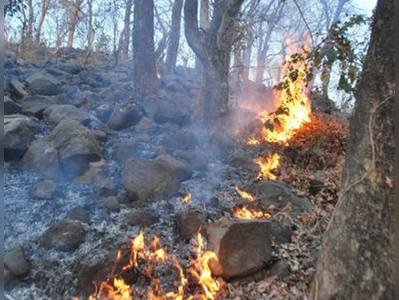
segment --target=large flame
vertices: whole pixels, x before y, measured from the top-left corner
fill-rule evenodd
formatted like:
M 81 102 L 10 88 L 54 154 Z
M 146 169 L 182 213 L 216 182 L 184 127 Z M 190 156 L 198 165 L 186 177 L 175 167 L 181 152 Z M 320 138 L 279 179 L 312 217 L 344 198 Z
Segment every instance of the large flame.
M 259 167 L 259 173 L 257 179 L 267 179 L 274 180 L 278 177 L 272 173 L 272 171 L 280 167 L 280 157 L 276 152 L 275 154 L 271 154 L 268 158 L 259 157 L 256 161 Z
M 308 74 L 308 67 L 305 60 L 301 59 L 295 59 L 292 55 L 296 53 L 302 54 L 309 49 L 299 50 L 294 48 L 292 41 L 287 40 L 290 51 L 286 58 L 286 62 L 283 67 L 284 76 L 280 85 L 281 89 L 275 94 L 276 103 L 278 107 L 276 111 L 269 114 L 265 111 L 261 113 L 261 120 L 266 124 L 262 131 L 263 138 L 268 142 L 272 142 L 282 144 L 286 144 L 299 128 L 306 123 L 310 123 L 311 105 L 310 100 L 307 94 L 307 90 L 306 86 Z

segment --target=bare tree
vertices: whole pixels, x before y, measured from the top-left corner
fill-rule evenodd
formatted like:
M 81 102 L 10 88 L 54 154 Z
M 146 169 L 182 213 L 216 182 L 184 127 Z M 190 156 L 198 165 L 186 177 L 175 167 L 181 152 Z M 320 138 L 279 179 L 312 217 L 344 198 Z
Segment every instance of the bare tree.
M 41 38 L 42 29 L 45 19 L 47 13 L 50 7 L 52 0 L 41 0 L 41 9 L 39 18 L 38 22 L 35 36 L 35 40 L 36 44 L 40 44 Z
M 134 22 L 132 38 L 133 42 L 133 69 L 134 97 L 137 99 L 144 98 L 158 93 L 158 85 L 156 73 L 156 69 L 154 43 L 154 0 L 135 0 L 134 11 Z
M 172 24 L 170 32 L 169 46 L 168 46 L 166 59 L 165 64 L 165 70 L 168 74 L 172 72 L 176 64 L 180 39 L 181 21 L 181 16 L 183 4 L 183 0 L 175 0 L 174 3 L 172 13 Z
M 218 124 L 222 117 L 228 113 L 229 87 L 228 79 L 230 63 L 230 55 L 232 47 L 236 19 L 244 0 L 235 0 L 231 1 L 223 0 L 218 0 L 214 1 L 213 14 L 209 30 L 204 30 L 200 31 L 198 25 L 198 0 L 186 0 L 184 9 L 185 29 L 186 38 L 189 45 L 201 61 L 205 70 L 204 84 L 202 90 L 202 104 L 205 126 L 211 127 Z
M 67 2 L 68 20 L 67 46 L 69 47 L 73 47 L 76 27 L 78 23 L 79 19 L 79 14 L 81 11 L 81 7 L 84 1 L 85 0 L 74 0 L 70 2 Z
M 124 60 L 128 59 L 129 52 L 131 24 L 131 17 L 133 4 L 133 0 L 127 0 L 126 2 L 124 18 L 124 26 L 120 37 L 119 46 L 121 58 Z
M 373 22 L 370 46 L 364 66 L 363 75 L 356 94 L 355 112 L 351 121 L 350 137 L 341 186 L 340 197 L 331 223 L 323 239 L 322 249 L 318 261 L 317 273 L 315 277 L 311 299 L 323 300 L 334 299 L 395 299 L 395 137 L 395 0 L 379 0 Z

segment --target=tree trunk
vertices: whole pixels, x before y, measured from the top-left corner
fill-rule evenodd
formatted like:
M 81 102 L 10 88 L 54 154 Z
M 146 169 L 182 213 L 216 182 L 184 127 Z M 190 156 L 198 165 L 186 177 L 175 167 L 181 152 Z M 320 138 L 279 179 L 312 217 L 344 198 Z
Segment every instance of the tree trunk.
M 186 38 L 190 47 L 201 61 L 204 68 L 204 82 L 201 93 L 201 98 L 204 126 L 210 128 L 220 125 L 222 119 L 228 112 L 229 88 L 228 78 L 230 63 L 230 56 L 234 35 L 234 27 L 235 19 L 240 10 L 244 0 L 236 0 L 232 1 L 222 0 L 215 1 L 212 18 L 209 30 L 199 30 L 198 25 L 198 0 L 186 0 L 184 9 L 185 15 L 185 30 Z
M 89 20 L 88 39 L 88 51 L 89 53 L 93 51 L 94 42 L 95 36 L 95 32 L 93 24 L 93 4 L 92 0 L 89 0 L 88 3 L 88 12 Z
M 165 64 L 165 70 L 167 73 L 171 73 L 176 65 L 177 58 L 180 39 L 181 20 L 181 16 L 183 4 L 183 0 L 175 0 L 173 7 L 172 14 L 172 23 L 171 27 L 169 45 L 167 50 L 167 54 Z
M 80 11 L 83 0 L 76 0 L 76 1 L 72 3 L 72 7 L 70 8 L 69 17 L 68 32 L 67 37 L 68 35 L 67 42 L 67 46 L 69 47 L 73 47 L 74 41 L 74 37 L 76 28 L 78 21 L 78 15 Z
M 121 57 L 123 60 L 127 60 L 129 55 L 130 35 L 130 22 L 132 10 L 133 2 L 133 0 L 128 0 L 126 6 L 125 10 L 124 23 L 124 27 L 121 35 L 120 42 L 120 49 Z
M 158 94 L 158 86 L 156 70 L 154 43 L 154 0 L 136 0 L 134 7 L 134 25 L 132 37 L 133 43 L 133 75 L 134 97 L 138 99 Z
M 35 38 L 36 44 L 40 44 L 41 39 L 41 35 L 42 29 L 46 15 L 50 5 L 51 1 L 52 0 L 42 0 L 41 5 L 41 11 L 37 27 Z
M 28 10 L 28 23 L 26 33 L 26 42 L 31 45 L 33 40 L 33 35 L 34 17 L 34 13 L 33 2 L 32 0 L 28 0 L 27 2 Z
M 356 94 L 355 112 L 351 123 L 350 136 L 345 167 L 341 187 L 341 195 L 330 226 L 324 237 L 322 249 L 319 258 L 311 299 L 395 299 L 395 193 L 394 189 L 395 175 L 394 169 L 395 161 L 395 121 L 394 117 L 395 105 L 395 24 L 395 0 L 379 0 L 373 22 L 370 46 L 364 66 L 363 75 Z

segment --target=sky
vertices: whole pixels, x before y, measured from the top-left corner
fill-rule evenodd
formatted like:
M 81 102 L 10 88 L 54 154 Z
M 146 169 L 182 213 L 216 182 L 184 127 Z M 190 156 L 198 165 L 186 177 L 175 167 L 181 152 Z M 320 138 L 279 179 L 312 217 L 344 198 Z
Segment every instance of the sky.
M 365 10 L 365 12 L 371 15 L 372 12 L 376 5 L 377 1 L 378 0 L 355 0 L 354 3 L 355 6 L 364 10 Z

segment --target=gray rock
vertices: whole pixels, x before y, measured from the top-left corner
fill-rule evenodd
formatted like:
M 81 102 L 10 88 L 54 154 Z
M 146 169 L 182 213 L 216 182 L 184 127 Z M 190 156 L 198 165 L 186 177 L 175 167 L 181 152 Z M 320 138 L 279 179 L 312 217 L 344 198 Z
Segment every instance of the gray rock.
M 77 207 L 73 208 L 67 213 L 66 218 L 84 223 L 89 224 L 91 220 L 89 212 L 85 209 L 81 207 Z
M 120 163 L 120 164 L 124 164 L 127 160 L 134 158 L 138 158 L 140 155 L 141 150 L 140 149 L 140 142 L 136 139 L 127 139 L 122 141 L 121 141 L 114 145 L 115 153 L 114 157 L 116 161 Z
M 180 186 L 180 182 L 179 177 L 175 169 L 169 164 L 164 161 L 158 160 L 132 159 L 126 162 L 122 177 L 124 188 L 131 199 L 143 201 L 154 201 L 168 199 L 178 192 Z
M 145 112 L 149 118 L 160 124 L 166 123 L 167 122 L 176 124 L 181 125 L 189 123 L 189 119 L 188 115 L 179 108 L 178 105 L 173 102 L 157 97 L 148 98 L 143 101 L 143 107 Z
M 49 75 L 45 75 L 40 73 L 36 73 L 32 75 L 25 81 L 27 82 L 27 86 L 29 89 L 32 95 L 49 95 L 47 96 L 57 95 L 62 93 L 62 89 L 61 86 L 57 80 L 53 78 Z
M 138 124 L 141 119 L 141 115 L 138 110 L 133 107 L 125 107 L 119 106 L 115 108 L 108 121 L 108 126 L 110 129 L 119 131 L 122 130 L 129 128 Z
M 176 150 L 182 150 L 184 151 L 189 150 L 198 147 L 198 140 L 195 135 L 191 131 L 185 130 L 178 130 L 168 134 L 165 134 L 161 142 L 162 144 L 163 145 L 169 148 Z
M 19 114 L 22 112 L 22 107 L 18 104 L 5 95 L 4 97 L 4 115 L 8 115 Z
M 45 180 L 35 184 L 29 188 L 29 197 L 33 199 L 42 200 L 47 200 L 52 199 L 56 197 L 58 192 L 57 186 L 53 181 L 49 180 Z
M 112 197 L 101 198 L 99 201 L 100 208 L 101 207 L 106 209 L 109 211 L 114 212 L 118 212 L 120 209 L 120 205 L 117 198 L 110 196 Z
M 33 141 L 38 130 L 35 123 L 29 118 L 24 116 L 18 115 L 5 115 L 4 118 L 4 157 L 5 161 L 20 159 L 28 149 L 30 143 Z
M 71 62 L 67 62 L 63 63 L 59 63 L 54 67 L 61 70 L 67 73 L 69 73 L 75 75 L 80 73 L 81 72 L 81 68 L 77 63 Z
M 208 245 L 208 249 L 217 254 L 218 261 L 213 260 L 209 263 L 214 276 L 220 277 L 228 279 L 237 277 L 248 276 L 264 268 L 266 263 L 271 260 L 272 255 L 270 223 L 266 221 L 240 220 L 224 220 L 211 224 L 207 227 Z
M 17 247 L 4 256 L 4 264 L 13 275 L 18 276 L 24 275 L 30 271 L 31 267 L 30 263 L 27 260 L 21 247 Z
M 43 113 L 44 120 L 48 122 L 52 125 L 55 126 L 64 120 L 71 120 L 75 121 L 84 125 L 88 125 L 93 118 L 90 114 L 79 109 L 71 105 L 54 105 L 47 108 Z
M 15 78 L 10 81 L 10 88 L 11 92 L 14 97 L 14 99 L 19 99 L 17 100 L 23 99 L 26 95 L 27 97 L 28 93 L 25 89 L 25 86 L 17 79 Z
M 160 130 L 160 129 L 159 125 L 158 125 L 150 119 L 146 117 L 143 117 L 140 121 L 135 127 L 135 131 L 142 134 L 153 135 L 159 132 Z
M 150 226 L 158 222 L 159 222 L 159 216 L 152 211 L 144 209 L 137 209 L 139 210 L 134 210 L 126 213 L 123 217 L 124 223 L 129 225 L 132 226 Z
M 291 206 L 291 216 L 295 218 L 299 216 L 303 212 L 309 211 L 314 207 L 309 200 L 305 198 L 299 198 L 290 190 L 288 186 L 283 183 L 263 180 L 261 181 L 255 182 L 249 186 L 249 192 L 257 199 L 259 203 L 262 208 L 267 209 L 273 206 L 279 209 L 286 207 L 289 203 Z
M 11 271 L 9 270 L 5 267 L 4 268 L 4 287 L 6 288 L 10 287 L 13 282 L 15 278 Z
M 268 272 L 269 276 L 274 277 L 278 277 L 279 279 L 283 279 L 290 275 L 289 266 L 289 265 L 287 261 L 283 260 L 280 260 L 273 264 L 273 265 Z
M 175 158 L 170 155 L 161 155 L 157 157 L 157 160 L 163 161 L 167 164 L 173 169 L 177 176 L 180 181 L 185 181 L 189 179 L 193 174 L 188 163 L 186 161 Z
M 189 240 L 198 233 L 200 229 L 206 225 L 207 217 L 206 212 L 195 210 L 189 210 L 183 212 L 178 215 L 176 220 L 179 233 L 181 237 L 185 240 Z
M 41 243 L 44 248 L 49 249 L 55 249 L 55 250 L 67 252 L 76 250 L 85 240 L 86 233 L 84 227 L 80 224 L 68 219 L 63 220 L 59 221 L 50 226 L 43 235 Z
M 56 105 L 61 104 L 62 100 L 58 97 L 52 96 L 26 96 L 21 103 L 23 109 L 23 113 L 26 115 L 32 115 L 39 119 L 43 119 L 43 112 L 49 107 L 53 105 Z
M 98 195 L 102 197 L 115 196 L 117 193 L 117 187 L 115 181 L 110 178 L 100 178 L 102 177 L 98 178 L 94 181 L 94 186 L 96 191 Z

